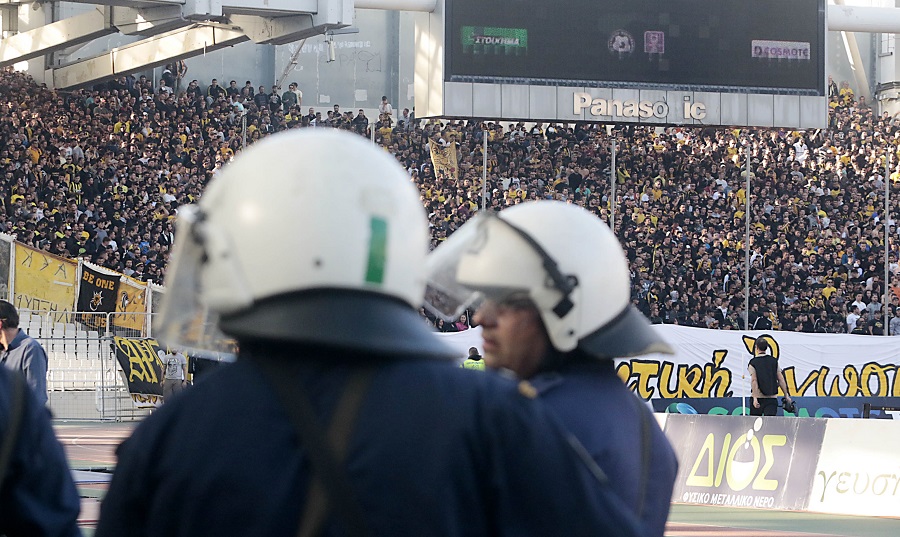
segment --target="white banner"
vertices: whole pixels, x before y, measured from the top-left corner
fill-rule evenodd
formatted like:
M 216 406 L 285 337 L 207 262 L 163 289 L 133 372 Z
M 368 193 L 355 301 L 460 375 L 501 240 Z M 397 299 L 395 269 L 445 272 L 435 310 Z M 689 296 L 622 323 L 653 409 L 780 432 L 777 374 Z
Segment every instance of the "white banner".
M 653 355 L 619 361 L 617 368 L 620 376 L 644 399 L 661 398 L 750 397 L 750 390 L 747 366 L 756 337 L 766 337 L 784 372 L 791 396 L 818 396 L 847 397 L 862 396 L 883 397 L 900 396 L 900 383 L 896 377 L 900 359 L 900 337 L 778 332 L 711 330 L 670 325 L 655 325 L 654 329 L 676 349 L 675 356 Z M 448 344 L 460 349 L 460 358 L 464 357 L 470 345 L 481 349 L 480 327 L 462 332 L 442 335 Z
M 459 362 L 463 362 L 468 355 L 468 348 L 475 347 L 479 350 L 479 354 L 483 354 L 482 349 L 483 341 L 481 335 L 482 330 L 480 326 L 460 332 L 450 333 L 439 333 L 437 334 L 445 344 L 458 351 Z
M 893 421 L 871 420 L 828 420 L 807 510 L 819 512 L 874 516 L 900 516 L 900 429 Z

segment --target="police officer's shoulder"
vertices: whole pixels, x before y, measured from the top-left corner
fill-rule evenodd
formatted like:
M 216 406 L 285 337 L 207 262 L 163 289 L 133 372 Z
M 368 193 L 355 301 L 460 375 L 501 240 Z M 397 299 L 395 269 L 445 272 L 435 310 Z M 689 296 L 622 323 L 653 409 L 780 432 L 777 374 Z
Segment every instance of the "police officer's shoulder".
M 538 391 L 533 384 L 526 380 L 523 380 L 518 383 L 518 393 L 524 397 L 531 399 L 535 399 L 538 395 Z
M 447 372 L 449 382 L 459 383 L 469 389 L 483 393 L 489 398 L 501 398 L 533 399 L 538 395 L 527 381 L 520 382 L 514 375 L 501 371 L 499 372 L 494 370 L 478 371 L 477 374 L 463 368 L 453 367 L 454 372 Z
M 499 399 L 509 399 L 522 402 L 527 404 L 536 399 L 543 393 L 541 387 L 537 385 L 531 380 L 519 380 L 510 374 L 509 376 L 489 370 L 478 377 L 484 377 L 486 386 L 484 387 Z
M 557 372 L 549 372 L 545 373 L 539 374 L 530 380 L 530 384 L 532 388 L 537 395 L 542 395 L 549 391 L 559 387 L 565 383 L 565 377 Z

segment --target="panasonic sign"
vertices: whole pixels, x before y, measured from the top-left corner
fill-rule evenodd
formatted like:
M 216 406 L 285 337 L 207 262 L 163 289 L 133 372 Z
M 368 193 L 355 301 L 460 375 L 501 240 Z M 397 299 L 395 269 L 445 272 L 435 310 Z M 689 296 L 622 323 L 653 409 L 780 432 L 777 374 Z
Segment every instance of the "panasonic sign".
M 587 108 L 591 116 L 603 116 L 617 118 L 635 118 L 646 119 L 653 118 L 664 119 L 668 117 L 670 110 L 669 104 L 664 101 L 652 101 L 622 100 L 598 98 L 593 98 L 590 94 L 583 92 L 575 92 L 573 96 L 574 105 L 573 110 L 574 114 L 579 115 Z M 684 120 L 703 120 L 706 116 L 706 106 L 701 103 L 692 103 L 690 97 L 685 96 L 682 108 L 682 112 Z

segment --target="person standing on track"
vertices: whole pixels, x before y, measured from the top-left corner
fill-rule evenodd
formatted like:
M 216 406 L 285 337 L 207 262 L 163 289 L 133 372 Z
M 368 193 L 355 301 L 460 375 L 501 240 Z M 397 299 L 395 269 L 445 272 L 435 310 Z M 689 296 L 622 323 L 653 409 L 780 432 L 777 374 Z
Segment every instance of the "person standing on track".
M 46 352 L 39 342 L 31 337 L 23 330 L 19 328 L 19 316 L 15 306 L 5 300 L 0 300 L 0 347 L 0 363 L 9 369 L 21 372 L 41 404 L 46 405 L 48 401 L 47 388 L 47 382 L 48 360 Z
M 164 402 L 168 402 L 171 397 L 183 390 L 186 382 L 187 364 L 187 360 L 183 354 L 168 348 L 166 352 L 159 350 L 159 355 L 163 365 L 164 370 L 163 375 L 163 398 Z
M 754 358 L 751 359 L 748 367 L 751 379 L 751 386 L 752 404 L 750 410 L 750 416 L 776 416 L 778 407 L 777 396 L 779 386 L 784 391 L 786 404 L 790 404 L 792 400 L 788 393 L 787 385 L 777 359 L 771 355 L 769 342 L 760 337 L 756 341 L 754 347 Z
M 485 365 L 481 355 L 478 353 L 478 349 L 475 347 L 470 347 L 468 352 L 468 356 L 461 366 L 466 369 L 471 369 L 483 371 L 485 369 Z

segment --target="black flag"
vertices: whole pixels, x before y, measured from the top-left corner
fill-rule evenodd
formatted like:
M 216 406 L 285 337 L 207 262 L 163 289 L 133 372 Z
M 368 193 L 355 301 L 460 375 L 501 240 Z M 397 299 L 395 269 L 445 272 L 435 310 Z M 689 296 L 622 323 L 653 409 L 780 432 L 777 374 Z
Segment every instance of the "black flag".
M 87 265 L 83 265 L 82 275 L 79 285 L 79 295 L 77 309 L 80 314 L 82 323 L 94 328 L 105 326 L 106 320 L 106 313 L 114 312 L 116 307 L 117 293 L 120 279 L 120 275 L 112 275 L 89 268 Z

